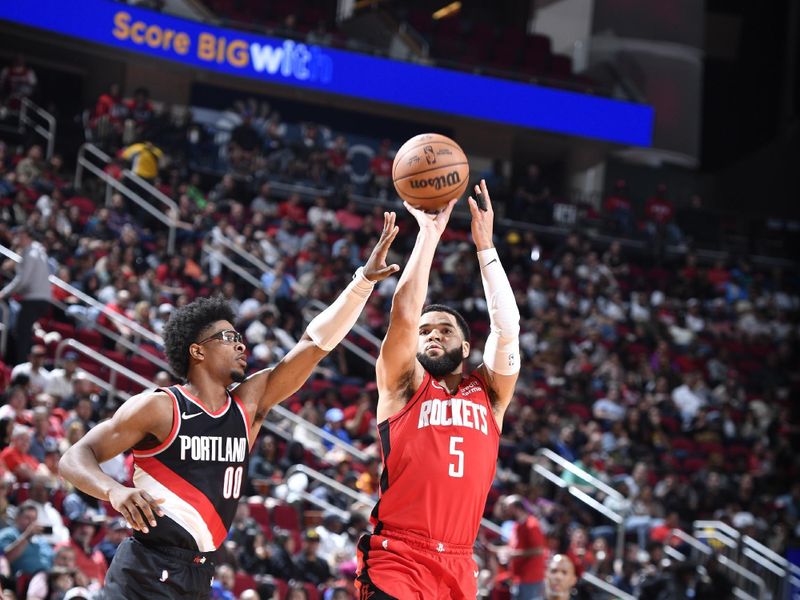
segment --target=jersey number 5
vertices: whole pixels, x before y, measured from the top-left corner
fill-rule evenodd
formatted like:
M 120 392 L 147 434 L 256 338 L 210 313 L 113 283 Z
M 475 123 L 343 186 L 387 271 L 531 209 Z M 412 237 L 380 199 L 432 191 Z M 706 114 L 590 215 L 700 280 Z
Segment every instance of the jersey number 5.
M 243 467 L 239 466 L 240 467 L 229 467 L 224 471 L 223 486 L 223 497 L 227 499 L 231 498 L 238 499 L 241 492 L 243 473 Z
M 450 455 L 456 458 L 455 464 L 449 464 L 449 476 L 456 478 L 463 478 L 464 454 L 463 450 L 458 449 L 456 445 L 463 443 L 463 437 L 455 436 L 450 436 Z

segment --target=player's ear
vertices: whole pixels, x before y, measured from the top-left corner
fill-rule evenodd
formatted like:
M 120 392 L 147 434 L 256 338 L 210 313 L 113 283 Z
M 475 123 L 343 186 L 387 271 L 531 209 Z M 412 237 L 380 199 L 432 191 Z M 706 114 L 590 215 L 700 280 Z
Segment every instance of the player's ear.
M 468 358 L 468 357 L 470 353 L 470 343 L 466 341 L 465 341 L 463 342 L 462 343 L 462 358 L 464 359 Z
M 189 345 L 189 349 L 190 357 L 196 360 L 200 361 L 204 359 L 204 352 L 203 347 L 199 344 L 194 343 Z

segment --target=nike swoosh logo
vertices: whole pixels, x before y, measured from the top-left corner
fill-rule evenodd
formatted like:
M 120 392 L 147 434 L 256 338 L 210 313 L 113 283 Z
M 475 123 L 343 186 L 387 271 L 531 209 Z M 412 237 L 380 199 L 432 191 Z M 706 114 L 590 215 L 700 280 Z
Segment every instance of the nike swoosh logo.
M 475 570 L 474 573 L 474 577 L 478 578 L 477 577 L 479 576 L 480 572 L 479 570 Z
M 487 267 L 494 262 L 497 262 L 498 259 L 496 258 L 494 259 L 493 259 L 481 267 L 481 268 L 485 268 Z
M 202 413 L 198 413 L 190 414 L 183 412 L 181 416 L 182 416 L 183 420 L 188 420 L 196 417 L 202 415 Z

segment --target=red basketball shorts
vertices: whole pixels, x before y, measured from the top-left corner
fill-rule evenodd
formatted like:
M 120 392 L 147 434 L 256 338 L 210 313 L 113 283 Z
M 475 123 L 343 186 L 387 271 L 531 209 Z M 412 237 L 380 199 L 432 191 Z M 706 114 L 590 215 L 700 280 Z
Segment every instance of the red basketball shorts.
M 380 534 L 365 535 L 360 538 L 358 545 L 358 570 L 356 585 L 361 600 L 408 600 L 433 599 L 474 600 L 477 594 L 478 569 L 474 560 L 472 546 L 460 546 L 450 545 L 405 532 L 383 530 Z

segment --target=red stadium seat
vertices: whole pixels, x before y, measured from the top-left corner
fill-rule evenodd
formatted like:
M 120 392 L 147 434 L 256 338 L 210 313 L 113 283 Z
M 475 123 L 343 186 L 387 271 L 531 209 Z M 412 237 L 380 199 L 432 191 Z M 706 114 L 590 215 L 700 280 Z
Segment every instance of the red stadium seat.
M 306 591 L 307 597 L 308 600 L 320 600 L 320 592 L 318 588 L 312 583 L 307 582 L 303 584 Z
M 248 509 L 249 507 L 251 517 L 260 525 L 265 534 L 268 539 L 271 539 L 271 521 L 270 514 L 266 506 L 261 502 L 248 502 Z
M 271 520 L 274 525 L 275 526 L 292 531 L 299 531 L 301 527 L 299 516 L 297 512 L 292 506 L 284 504 L 278 504 L 272 508 L 271 515 Z
M 233 591 L 234 596 L 238 598 L 243 592 L 250 589 L 257 590 L 258 584 L 253 576 L 243 571 L 238 571 L 235 576 Z

